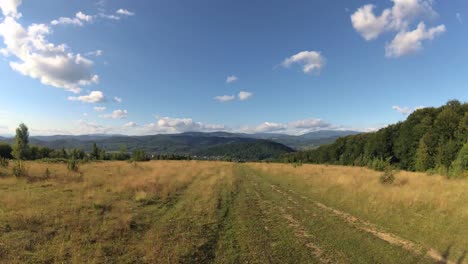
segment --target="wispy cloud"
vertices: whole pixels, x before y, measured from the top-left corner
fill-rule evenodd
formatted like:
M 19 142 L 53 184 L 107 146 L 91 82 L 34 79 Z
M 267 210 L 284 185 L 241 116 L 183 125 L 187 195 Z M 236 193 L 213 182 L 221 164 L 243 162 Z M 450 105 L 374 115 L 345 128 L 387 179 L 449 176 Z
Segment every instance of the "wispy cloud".
M 228 76 L 226 79 L 226 83 L 232 83 L 237 81 L 238 79 L 238 77 L 234 75 L 230 75 L 232 76 Z
M 396 105 L 391 107 L 393 109 L 399 113 L 404 115 L 408 115 L 417 110 L 420 109 L 424 108 L 424 106 L 414 107 L 403 107 Z
M 287 68 L 294 64 L 298 64 L 302 65 L 303 71 L 305 73 L 320 73 L 321 69 L 324 67 L 325 63 L 325 59 L 321 54 L 320 52 L 314 51 L 302 51 L 290 57 L 285 59 L 282 63 L 282 66 Z
M 463 20 L 462 17 L 460 13 L 456 13 L 456 17 L 459 23 L 462 24 L 463 24 Z
M 101 118 L 116 119 L 123 119 L 127 118 L 128 114 L 128 111 L 126 110 L 122 110 L 118 109 L 120 110 L 115 110 L 110 114 L 108 114 L 100 115 Z
M 125 9 L 120 9 L 116 11 L 116 14 L 127 16 L 131 16 L 135 15 L 135 13 Z
M 218 96 L 214 97 L 214 99 L 220 102 L 226 102 L 231 101 L 235 99 L 235 96 L 233 95 L 225 95 L 221 96 Z
M 105 101 L 105 97 L 103 92 L 99 91 L 91 91 L 89 95 L 75 96 L 70 96 L 69 95 L 68 100 L 73 101 L 79 101 L 87 103 L 97 103 Z
M 238 96 L 239 100 L 243 101 L 248 99 L 252 97 L 253 95 L 253 93 L 245 91 L 240 91 L 242 92 L 239 92 Z

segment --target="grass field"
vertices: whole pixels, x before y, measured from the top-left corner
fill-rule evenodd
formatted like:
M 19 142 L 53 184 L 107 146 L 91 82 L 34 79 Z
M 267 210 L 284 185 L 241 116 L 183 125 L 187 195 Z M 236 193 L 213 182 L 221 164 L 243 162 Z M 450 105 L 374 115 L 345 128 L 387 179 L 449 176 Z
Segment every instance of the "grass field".
M 13 177 L 10 168 L 0 168 L 0 263 L 280 263 L 468 263 L 468 180 L 448 180 L 440 176 L 403 172 L 397 173 L 395 184 L 386 187 L 378 182 L 379 173 L 363 168 L 314 165 L 295 166 L 286 164 L 204 162 L 190 161 L 160 161 L 141 163 L 115 162 L 89 163 L 81 165 L 78 172 L 69 172 L 65 164 L 27 163 L 28 177 Z

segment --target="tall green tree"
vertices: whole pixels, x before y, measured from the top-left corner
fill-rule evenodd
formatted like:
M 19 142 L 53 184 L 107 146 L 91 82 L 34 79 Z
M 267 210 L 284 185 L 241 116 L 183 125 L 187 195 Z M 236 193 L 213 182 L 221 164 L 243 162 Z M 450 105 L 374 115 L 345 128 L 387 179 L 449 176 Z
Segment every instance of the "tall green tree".
M 29 154 L 29 131 L 27 126 L 23 123 L 19 125 L 19 126 L 16 130 L 15 143 L 14 141 L 13 150 L 13 155 L 16 159 L 23 160 L 27 159 Z
M 433 166 L 432 157 L 428 147 L 423 137 L 420 141 L 419 146 L 416 152 L 416 156 L 415 167 L 417 171 L 421 171 L 423 172 L 427 170 Z

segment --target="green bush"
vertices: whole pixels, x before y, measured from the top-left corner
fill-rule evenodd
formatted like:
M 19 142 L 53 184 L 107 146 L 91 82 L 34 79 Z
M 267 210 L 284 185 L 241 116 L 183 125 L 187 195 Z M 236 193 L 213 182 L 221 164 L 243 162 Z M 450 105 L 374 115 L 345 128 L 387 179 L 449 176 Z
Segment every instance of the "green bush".
M 468 177 L 468 143 L 465 143 L 464 145 L 458 154 L 456 159 L 452 164 L 449 171 L 449 177 L 452 178 L 459 178 Z
M 384 172 L 379 178 L 380 183 L 382 184 L 389 185 L 394 183 L 395 179 L 395 177 L 393 171 L 391 169 L 387 168 Z
M 13 175 L 17 177 L 20 177 L 27 176 L 27 169 L 23 161 L 19 160 L 16 160 L 13 165 L 12 170 Z
M 373 169 L 377 171 L 385 171 L 388 166 L 389 168 L 390 164 L 390 163 L 381 158 L 377 158 L 373 160 L 370 165 L 371 169 Z

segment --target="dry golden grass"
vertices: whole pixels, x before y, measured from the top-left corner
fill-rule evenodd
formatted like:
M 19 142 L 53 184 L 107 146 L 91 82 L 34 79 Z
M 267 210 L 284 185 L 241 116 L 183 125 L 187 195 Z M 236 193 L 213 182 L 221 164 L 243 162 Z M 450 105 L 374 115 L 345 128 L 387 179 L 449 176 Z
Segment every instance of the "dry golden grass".
M 441 253 L 446 251 L 449 247 L 459 255 L 468 249 L 468 181 L 463 179 L 457 180 L 450 180 L 442 176 L 400 171 L 395 174 L 396 179 L 393 185 L 382 185 L 379 181 L 379 177 L 382 173 L 365 168 L 327 165 L 304 165 L 295 167 L 289 164 L 248 164 L 286 185 L 294 185 L 294 189 L 300 190 L 331 206 L 339 208 L 382 226 L 397 234 L 430 245 L 435 245 Z
M 215 221 L 218 213 L 217 203 L 224 187 L 228 188 L 232 181 L 232 164 L 190 161 L 156 161 L 141 163 L 115 162 L 102 162 L 81 164 L 78 172 L 69 172 L 65 164 L 26 162 L 27 176 L 18 178 L 8 175 L 10 171 L 3 169 L 0 180 L 0 262 L 14 263 L 31 262 L 101 262 L 108 260 L 127 262 L 153 262 L 157 259 L 166 259 L 169 264 L 197 247 L 199 240 L 190 238 L 193 228 L 200 234 L 202 225 Z M 46 168 L 50 173 L 50 178 L 45 177 Z M 179 234 L 175 239 L 174 232 Z

